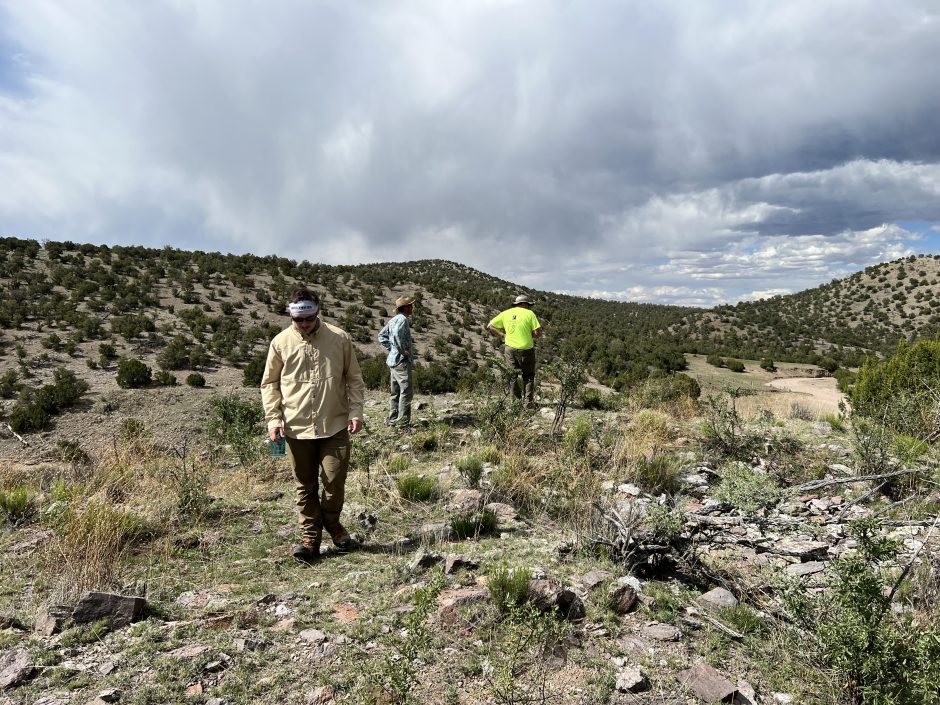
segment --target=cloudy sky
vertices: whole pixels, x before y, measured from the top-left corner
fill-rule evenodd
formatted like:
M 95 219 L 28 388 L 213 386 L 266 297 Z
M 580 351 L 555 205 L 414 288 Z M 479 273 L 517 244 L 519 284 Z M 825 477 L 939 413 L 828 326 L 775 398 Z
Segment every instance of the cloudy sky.
M 447 258 L 532 287 L 615 299 L 703 305 L 798 291 L 877 263 L 916 252 L 940 253 L 940 0 L 659 0 L 314 1 L 310 0 L 0 0 L 0 235 L 280 255 L 330 263 Z

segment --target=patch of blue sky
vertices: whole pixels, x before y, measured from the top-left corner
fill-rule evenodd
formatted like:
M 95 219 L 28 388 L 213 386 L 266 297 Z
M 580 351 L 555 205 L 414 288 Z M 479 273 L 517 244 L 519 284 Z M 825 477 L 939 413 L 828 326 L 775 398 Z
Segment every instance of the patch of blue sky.
M 28 57 L 24 48 L 4 33 L 3 26 L 8 25 L 4 20 L 4 13 L 0 8 L 0 93 L 16 97 L 21 97 L 29 94 L 28 79 Z
M 940 252 L 940 222 L 936 221 L 897 221 L 896 225 L 917 236 L 910 244 L 913 248 L 919 252 L 932 254 Z

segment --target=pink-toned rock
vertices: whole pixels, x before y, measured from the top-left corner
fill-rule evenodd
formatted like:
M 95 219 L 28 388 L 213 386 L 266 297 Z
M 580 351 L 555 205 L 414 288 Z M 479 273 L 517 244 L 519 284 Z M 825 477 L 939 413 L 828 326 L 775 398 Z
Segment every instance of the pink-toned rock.
M 737 692 L 737 687 L 709 664 L 699 663 L 689 669 L 679 672 L 678 679 L 682 684 L 690 688 L 699 699 L 708 703 L 723 702 L 733 697 Z

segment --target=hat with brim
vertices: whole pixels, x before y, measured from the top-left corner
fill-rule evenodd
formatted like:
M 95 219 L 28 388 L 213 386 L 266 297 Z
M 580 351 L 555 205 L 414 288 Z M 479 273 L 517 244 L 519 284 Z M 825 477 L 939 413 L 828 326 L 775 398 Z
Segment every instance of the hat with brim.
M 395 308 L 401 308 L 405 306 L 411 305 L 415 302 L 414 298 L 406 296 L 399 296 L 395 301 Z
M 516 305 L 521 304 L 527 304 L 531 305 L 531 301 L 527 295 L 521 294 L 516 297 L 514 302 Z

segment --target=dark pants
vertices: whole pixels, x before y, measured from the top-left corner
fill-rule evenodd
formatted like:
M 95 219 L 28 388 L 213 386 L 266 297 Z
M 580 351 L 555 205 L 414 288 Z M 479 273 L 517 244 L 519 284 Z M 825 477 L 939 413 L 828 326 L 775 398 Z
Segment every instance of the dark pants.
M 389 413 L 386 420 L 390 424 L 398 423 L 409 424 L 411 419 L 411 408 L 413 396 L 412 371 L 412 365 L 407 359 L 395 366 L 390 368 L 390 390 Z
M 335 543 L 349 536 L 339 521 L 344 502 L 344 494 L 351 447 L 348 430 L 343 430 L 331 437 L 318 439 L 302 439 L 286 438 L 288 456 L 291 462 L 295 481 L 298 518 L 304 539 L 319 541 L 325 527 Z
M 514 397 L 520 400 L 523 396 L 523 389 L 526 401 L 530 403 L 534 402 L 535 377 L 536 361 L 534 348 L 519 350 L 506 346 L 504 350 L 504 357 L 506 364 L 515 369 L 521 374 L 522 382 L 522 388 L 520 388 L 518 377 L 514 377 L 510 389 Z

